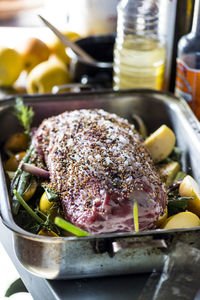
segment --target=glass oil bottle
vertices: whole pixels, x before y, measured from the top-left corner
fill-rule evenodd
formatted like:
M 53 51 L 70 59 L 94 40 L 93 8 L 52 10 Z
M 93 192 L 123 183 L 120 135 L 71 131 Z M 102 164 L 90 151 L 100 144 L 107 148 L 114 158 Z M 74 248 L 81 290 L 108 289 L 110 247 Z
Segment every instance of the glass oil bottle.
M 117 33 L 114 51 L 114 64 L 113 87 L 116 90 L 130 88 L 147 88 L 159 90 L 163 89 L 164 74 L 166 53 L 164 39 L 159 36 L 158 23 L 159 8 L 156 0 L 121 0 L 117 8 L 118 12 L 117 29 Z

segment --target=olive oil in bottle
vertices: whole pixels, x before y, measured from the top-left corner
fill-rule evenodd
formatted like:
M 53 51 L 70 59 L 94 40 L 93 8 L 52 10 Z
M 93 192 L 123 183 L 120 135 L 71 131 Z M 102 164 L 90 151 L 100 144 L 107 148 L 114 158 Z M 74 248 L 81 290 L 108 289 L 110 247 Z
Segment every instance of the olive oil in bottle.
M 133 36 L 129 37 L 127 36 L 121 49 L 118 49 L 116 44 L 114 52 L 115 57 L 114 72 L 114 88 L 120 89 L 127 88 L 148 88 L 160 90 L 163 88 L 164 71 L 165 59 L 165 47 L 160 42 L 160 41 L 150 37 L 141 37 Z
M 114 51 L 114 64 L 113 87 L 115 90 L 129 88 L 147 88 L 161 90 L 163 86 L 166 53 L 164 44 L 158 34 L 158 8 L 155 1 L 151 0 L 150 1 L 140 0 L 135 1 L 133 0 L 122 0 L 118 7 L 118 13 L 117 34 Z

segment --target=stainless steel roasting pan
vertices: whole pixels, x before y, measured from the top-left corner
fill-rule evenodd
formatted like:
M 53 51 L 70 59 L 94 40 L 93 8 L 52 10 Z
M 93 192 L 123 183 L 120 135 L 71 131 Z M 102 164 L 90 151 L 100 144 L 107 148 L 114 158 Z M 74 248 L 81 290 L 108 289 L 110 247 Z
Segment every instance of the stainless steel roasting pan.
M 54 238 L 34 235 L 20 228 L 15 224 L 11 212 L 8 191 L 6 184 L 2 162 L 0 160 L 0 208 L 2 221 L 13 233 L 13 239 L 16 255 L 23 266 L 32 273 L 48 279 L 63 279 L 135 273 L 149 272 L 153 269 L 161 269 L 165 257 L 171 250 L 175 242 L 182 241 L 200 248 L 200 228 L 172 230 L 158 230 L 142 232 L 135 234 L 128 233 L 86 237 L 79 238 L 75 237 L 66 237 Z M 174 130 L 177 140 L 177 144 L 183 151 L 182 163 L 184 171 L 192 175 L 200 184 L 200 127 L 199 123 L 186 103 L 169 94 L 147 90 L 128 90 L 121 92 L 106 91 L 51 95 L 23 96 L 25 103 L 32 106 L 35 112 L 33 126 L 37 126 L 46 117 L 58 114 L 66 110 L 71 110 L 83 108 L 102 108 L 126 118 L 131 122 L 131 114 L 135 113 L 142 117 L 147 126 L 149 133 L 156 129 L 162 124 L 166 124 Z M 9 135 L 20 129 L 17 121 L 12 113 L 12 106 L 15 99 L 11 97 L 0 102 L 0 140 L 1 146 Z

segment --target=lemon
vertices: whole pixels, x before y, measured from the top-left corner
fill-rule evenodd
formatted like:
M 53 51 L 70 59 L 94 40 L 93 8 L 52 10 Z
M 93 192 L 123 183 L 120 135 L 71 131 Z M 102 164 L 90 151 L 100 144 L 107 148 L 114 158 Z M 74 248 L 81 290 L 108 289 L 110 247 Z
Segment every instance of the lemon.
M 162 229 L 171 229 L 184 228 L 195 227 L 200 226 L 200 220 L 198 216 L 191 212 L 187 211 L 186 212 L 182 212 L 170 217 L 171 218 L 167 219 L 165 224 L 163 228 L 162 226 Z
M 26 70 L 29 72 L 37 65 L 42 62 L 48 60 L 49 54 L 50 56 L 50 51 L 46 44 L 42 41 L 40 39 L 33 37 L 32 37 L 25 39 L 20 45 L 19 50 L 18 50 L 22 57 L 23 58 L 24 68 Z
M 175 145 L 175 135 L 173 131 L 167 126 L 163 125 L 159 128 L 148 137 L 144 142 L 144 144 L 148 149 L 151 155 L 154 162 L 157 163 L 165 159 L 169 156 L 173 149 Z
M 66 84 L 70 82 L 70 79 L 69 72 L 65 64 L 60 60 L 56 58 L 52 59 L 50 59 L 37 65 L 29 74 L 27 77 L 27 84 L 26 86 L 28 94 L 32 94 L 36 93 L 38 94 L 47 93 L 51 93 L 54 86 Z
M 53 36 L 51 40 L 47 43 L 48 47 L 52 53 L 57 55 L 65 64 L 69 64 L 70 60 L 69 56 L 66 53 L 66 48 L 60 41 L 56 36 Z M 67 37 L 71 40 L 75 40 L 80 38 L 80 36 L 78 33 L 69 31 L 61 31 L 62 34 Z
M 188 210 L 189 210 L 200 216 L 200 188 L 196 181 L 189 175 L 187 175 L 182 181 L 179 187 L 179 192 L 180 196 L 185 197 L 192 197 L 195 199 L 187 200 L 187 206 Z
M 0 46 L 0 85 L 3 86 L 12 86 L 19 76 L 23 68 L 23 60 L 19 52 L 14 49 L 2 46 Z

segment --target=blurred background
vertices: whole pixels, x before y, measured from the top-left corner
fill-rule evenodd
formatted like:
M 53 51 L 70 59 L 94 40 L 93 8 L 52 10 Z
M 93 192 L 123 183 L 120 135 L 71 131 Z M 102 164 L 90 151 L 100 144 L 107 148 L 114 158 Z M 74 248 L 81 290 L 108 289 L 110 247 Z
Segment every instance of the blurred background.
M 66 0 L 61 0 L 57 1 L 51 0 L 4 0 L 0 2 L 0 26 L 13 26 L 34 27 L 41 26 L 41 22 L 37 17 L 37 13 L 43 13 L 52 22 L 59 27 L 65 27 L 66 25 L 76 31 L 82 34 L 89 34 L 103 32 L 112 32 L 115 30 L 116 16 L 116 6 L 119 1 L 115 0 L 106 1 L 106 0 L 98 1 L 100 0 L 78 0 L 74 1 Z M 91 24 L 92 26 L 95 19 L 96 26 L 91 29 Z M 106 20 L 106 25 L 102 20 Z
M 66 0 L 0 0 L 0 28 L 1 44 L 5 44 L 14 47 L 18 44 L 20 44 L 22 39 L 29 36 L 36 36 L 44 41 L 48 43 L 52 37 L 52 33 L 44 25 L 38 17 L 38 13 L 42 15 L 59 29 L 71 31 L 78 33 L 82 37 L 97 34 L 107 34 L 116 32 L 117 12 L 117 6 L 119 0 Z M 165 37 L 166 41 L 167 51 L 165 75 L 165 90 L 174 91 L 176 57 L 177 55 L 177 42 L 182 35 L 190 31 L 193 13 L 194 0 L 158 0 L 160 18 L 159 26 L 161 34 Z M 14 33 L 15 39 L 12 38 Z

